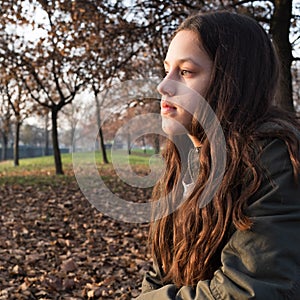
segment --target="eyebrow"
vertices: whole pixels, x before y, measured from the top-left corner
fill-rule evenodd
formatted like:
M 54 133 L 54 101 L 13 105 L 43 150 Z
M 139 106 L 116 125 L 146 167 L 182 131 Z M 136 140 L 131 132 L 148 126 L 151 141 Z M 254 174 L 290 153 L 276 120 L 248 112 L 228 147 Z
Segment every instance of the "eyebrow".
M 177 60 L 180 64 L 183 64 L 185 62 L 190 62 L 194 64 L 195 65 L 200 67 L 200 65 L 191 58 L 189 56 L 188 58 L 184 58 Z M 165 60 L 164 63 L 165 65 L 169 65 L 168 61 Z

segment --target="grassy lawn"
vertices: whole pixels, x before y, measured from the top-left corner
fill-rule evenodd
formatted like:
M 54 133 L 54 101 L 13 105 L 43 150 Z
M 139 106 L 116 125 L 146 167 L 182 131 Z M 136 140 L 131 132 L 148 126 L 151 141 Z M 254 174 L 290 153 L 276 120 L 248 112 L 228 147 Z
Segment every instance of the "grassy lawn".
M 62 157 L 63 164 L 67 175 L 59 176 L 55 175 L 54 159 L 52 156 L 48 156 L 33 158 L 20 159 L 20 165 L 16 167 L 13 165 L 13 161 L 9 160 L 0 162 L 0 184 L 10 184 L 33 185 L 45 185 L 49 184 L 54 185 L 62 183 L 62 181 L 68 181 L 72 180 L 72 176 L 70 171 L 72 170 L 71 154 L 63 154 Z
M 0 162 L 0 184 L 30 184 L 28 185 L 37 184 L 47 184 L 51 183 L 53 185 L 60 184 L 64 182 L 66 183 L 74 180 L 73 164 L 73 157 L 71 153 L 66 154 L 62 154 L 62 162 L 65 175 L 59 176 L 55 175 L 54 156 L 48 156 L 33 158 L 20 159 L 19 166 L 15 167 L 12 160 L 4 161 Z M 109 164 L 103 164 L 101 153 L 97 152 L 94 157 L 94 153 L 78 153 L 76 157 L 84 162 L 89 161 L 96 161 L 99 169 L 106 177 L 110 177 L 113 172 L 114 167 L 111 162 L 111 151 L 107 152 Z M 149 160 L 151 153 L 145 154 L 141 151 L 134 150 L 129 157 L 129 162 L 133 169 L 140 170 L 147 172 L 148 168 Z M 118 152 L 114 157 L 115 159 L 128 160 L 127 152 Z

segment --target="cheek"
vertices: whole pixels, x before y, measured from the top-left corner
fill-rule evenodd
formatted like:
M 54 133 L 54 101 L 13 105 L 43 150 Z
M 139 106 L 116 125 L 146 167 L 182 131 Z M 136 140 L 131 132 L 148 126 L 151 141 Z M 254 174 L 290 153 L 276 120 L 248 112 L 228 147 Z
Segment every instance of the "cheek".
M 188 113 L 187 111 L 182 111 L 182 113 L 181 113 L 179 118 L 178 118 L 180 123 L 186 128 L 189 130 L 192 122 L 193 116 L 190 112 L 193 112 L 194 112 L 196 108 L 192 107 L 191 106 L 191 111 L 190 109 Z
M 193 115 L 198 109 L 201 104 L 201 100 L 202 98 L 198 93 L 194 92 L 187 96 L 182 102 L 180 109 L 181 111 L 181 115 L 185 115 L 190 114 L 188 115 Z M 185 118 L 187 118 L 186 115 Z
M 204 76 L 196 82 L 194 84 L 193 88 L 197 93 L 200 97 L 205 97 L 205 95 L 208 89 L 210 82 L 210 76 Z

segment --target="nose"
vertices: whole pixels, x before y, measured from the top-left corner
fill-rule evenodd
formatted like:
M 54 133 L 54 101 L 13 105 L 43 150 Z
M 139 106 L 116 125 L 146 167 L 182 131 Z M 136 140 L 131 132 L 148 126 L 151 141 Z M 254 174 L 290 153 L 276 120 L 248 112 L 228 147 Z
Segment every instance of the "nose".
M 174 96 L 176 93 L 176 85 L 175 81 L 165 78 L 159 83 L 159 85 L 157 87 L 157 91 L 163 96 Z

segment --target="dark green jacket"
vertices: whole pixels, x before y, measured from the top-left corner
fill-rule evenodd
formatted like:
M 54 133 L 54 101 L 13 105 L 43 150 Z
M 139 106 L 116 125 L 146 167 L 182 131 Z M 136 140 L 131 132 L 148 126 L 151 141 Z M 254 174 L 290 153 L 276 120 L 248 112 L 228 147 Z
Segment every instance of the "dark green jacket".
M 177 299 L 175 300 L 234 299 L 240 300 L 247 299 L 271 300 L 288 299 L 300 299 L 300 180 L 295 184 L 292 167 L 285 144 L 278 139 L 267 142 L 264 148 L 261 159 L 262 165 L 267 171 L 269 178 L 264 178 L 261 187 L 250 200 L 247 212 L 255 223 L 251 230 L 245 231 L 235 231 L 222 251 L 221 258 L 222 264 L 211 280 L 200 281 L 195 288 L 184 286 L 178 289 L 172 284 L 162 286 L 157 265 L 154 264 L 154 271 L 146 274 L 143 282 L 141 295 L 136 300 L 148 300 L 153 299 L 158 300 Z

